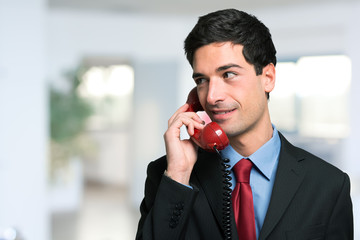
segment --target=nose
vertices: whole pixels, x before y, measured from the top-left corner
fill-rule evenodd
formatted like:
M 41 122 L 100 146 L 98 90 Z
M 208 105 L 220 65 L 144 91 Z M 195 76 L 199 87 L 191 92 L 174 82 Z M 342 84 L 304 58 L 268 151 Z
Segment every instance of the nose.
M 224 89 L 221 83 L 221 81 L 214 80 L 210 80 L 209 83 L 208 88 L 207 99 L 207 103 L 210 105 L 215 105 L 220 102 L 224 100 Z

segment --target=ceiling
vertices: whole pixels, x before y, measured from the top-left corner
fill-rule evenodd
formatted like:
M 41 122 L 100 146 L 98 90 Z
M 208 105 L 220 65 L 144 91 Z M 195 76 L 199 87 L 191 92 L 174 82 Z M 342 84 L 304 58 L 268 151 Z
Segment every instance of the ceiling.
M 201 15 L 210 11 L 227 8 L 236 8 L 247 11 L 257 9 L 261 9 L 273 7 L 287 6 L 310 3 L 312 4 L 317 3 L 324 3 L 337 2 L 337 0 L 48 0 L 49 7 L 55 9 L 61 8 L 91 10 L 102 10 L 125 13 L 153 14 L 190 15 Z M 343 2 L 348 2 L 355 1 L 357 0 L 343 0 Z

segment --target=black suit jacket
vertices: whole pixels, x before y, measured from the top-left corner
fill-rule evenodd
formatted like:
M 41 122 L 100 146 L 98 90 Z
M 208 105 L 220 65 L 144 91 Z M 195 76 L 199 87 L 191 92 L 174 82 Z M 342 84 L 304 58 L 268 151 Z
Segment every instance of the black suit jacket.
M 281 148 L 278 167 L 268 210 L 261 230 L 258 239 L 280 240 L 285 239 L 297 240 L 304 239 L 331 239 L 342 240 L 353 239 L 353 224 L 352 205 L 350 195 L 350 182 L 347 174 L 315 156 L 303 150 L 292 145 L 280 134 L 281 142 Z M 193 189 L 184 186 L 163 175 L 167 163 L 165 156 L 149 164 L 145 186 L 145 196 L 140 206 L 141 218 L 139 222 L 136 239 L 164 239 L 168 240 L 183 239 L 223 239 L 223 187 L 221 166 L 218 155 L 199 150 L 198 159 L 194 167 L 190 181 Z M 238 239 L 233 216 L 231 211 L 232 239 Z

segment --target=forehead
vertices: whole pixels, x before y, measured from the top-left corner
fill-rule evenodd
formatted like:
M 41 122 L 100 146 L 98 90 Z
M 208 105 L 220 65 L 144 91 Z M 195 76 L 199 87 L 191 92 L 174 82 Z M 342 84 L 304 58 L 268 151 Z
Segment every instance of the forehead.
M 243 46 L 239 44 L 234 44 L 231 42 L 222 42 L 220 43 L 212 43 L 201 47 L 196 50 L 194 55 L 193 66 L 194 70 L 198 70 L 207 67 L 217 67 L 228 64 L 235 63 L 243 65 L 247 63 L 243 55 Z

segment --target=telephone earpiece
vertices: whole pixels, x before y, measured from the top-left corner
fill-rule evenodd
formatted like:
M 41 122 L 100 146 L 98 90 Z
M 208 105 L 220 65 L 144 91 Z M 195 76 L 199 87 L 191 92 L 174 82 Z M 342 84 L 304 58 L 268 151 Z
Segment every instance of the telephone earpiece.
M 221 128 L 216 122 L 211 122 L 204 127 L 203 130 L 194 129 L 194 134 L 191 138 L 197 145 L 205 150 L 213 152 L 215 147 L 218 150 L 222 150 L 228 146 L 229 140 L 225 133 Z M 188 97 L 187 102 L 189 106 L 188 112 L 194 112 L 203 111 L 202 107 L 199 100 L 196 87 L 190 91 Z

